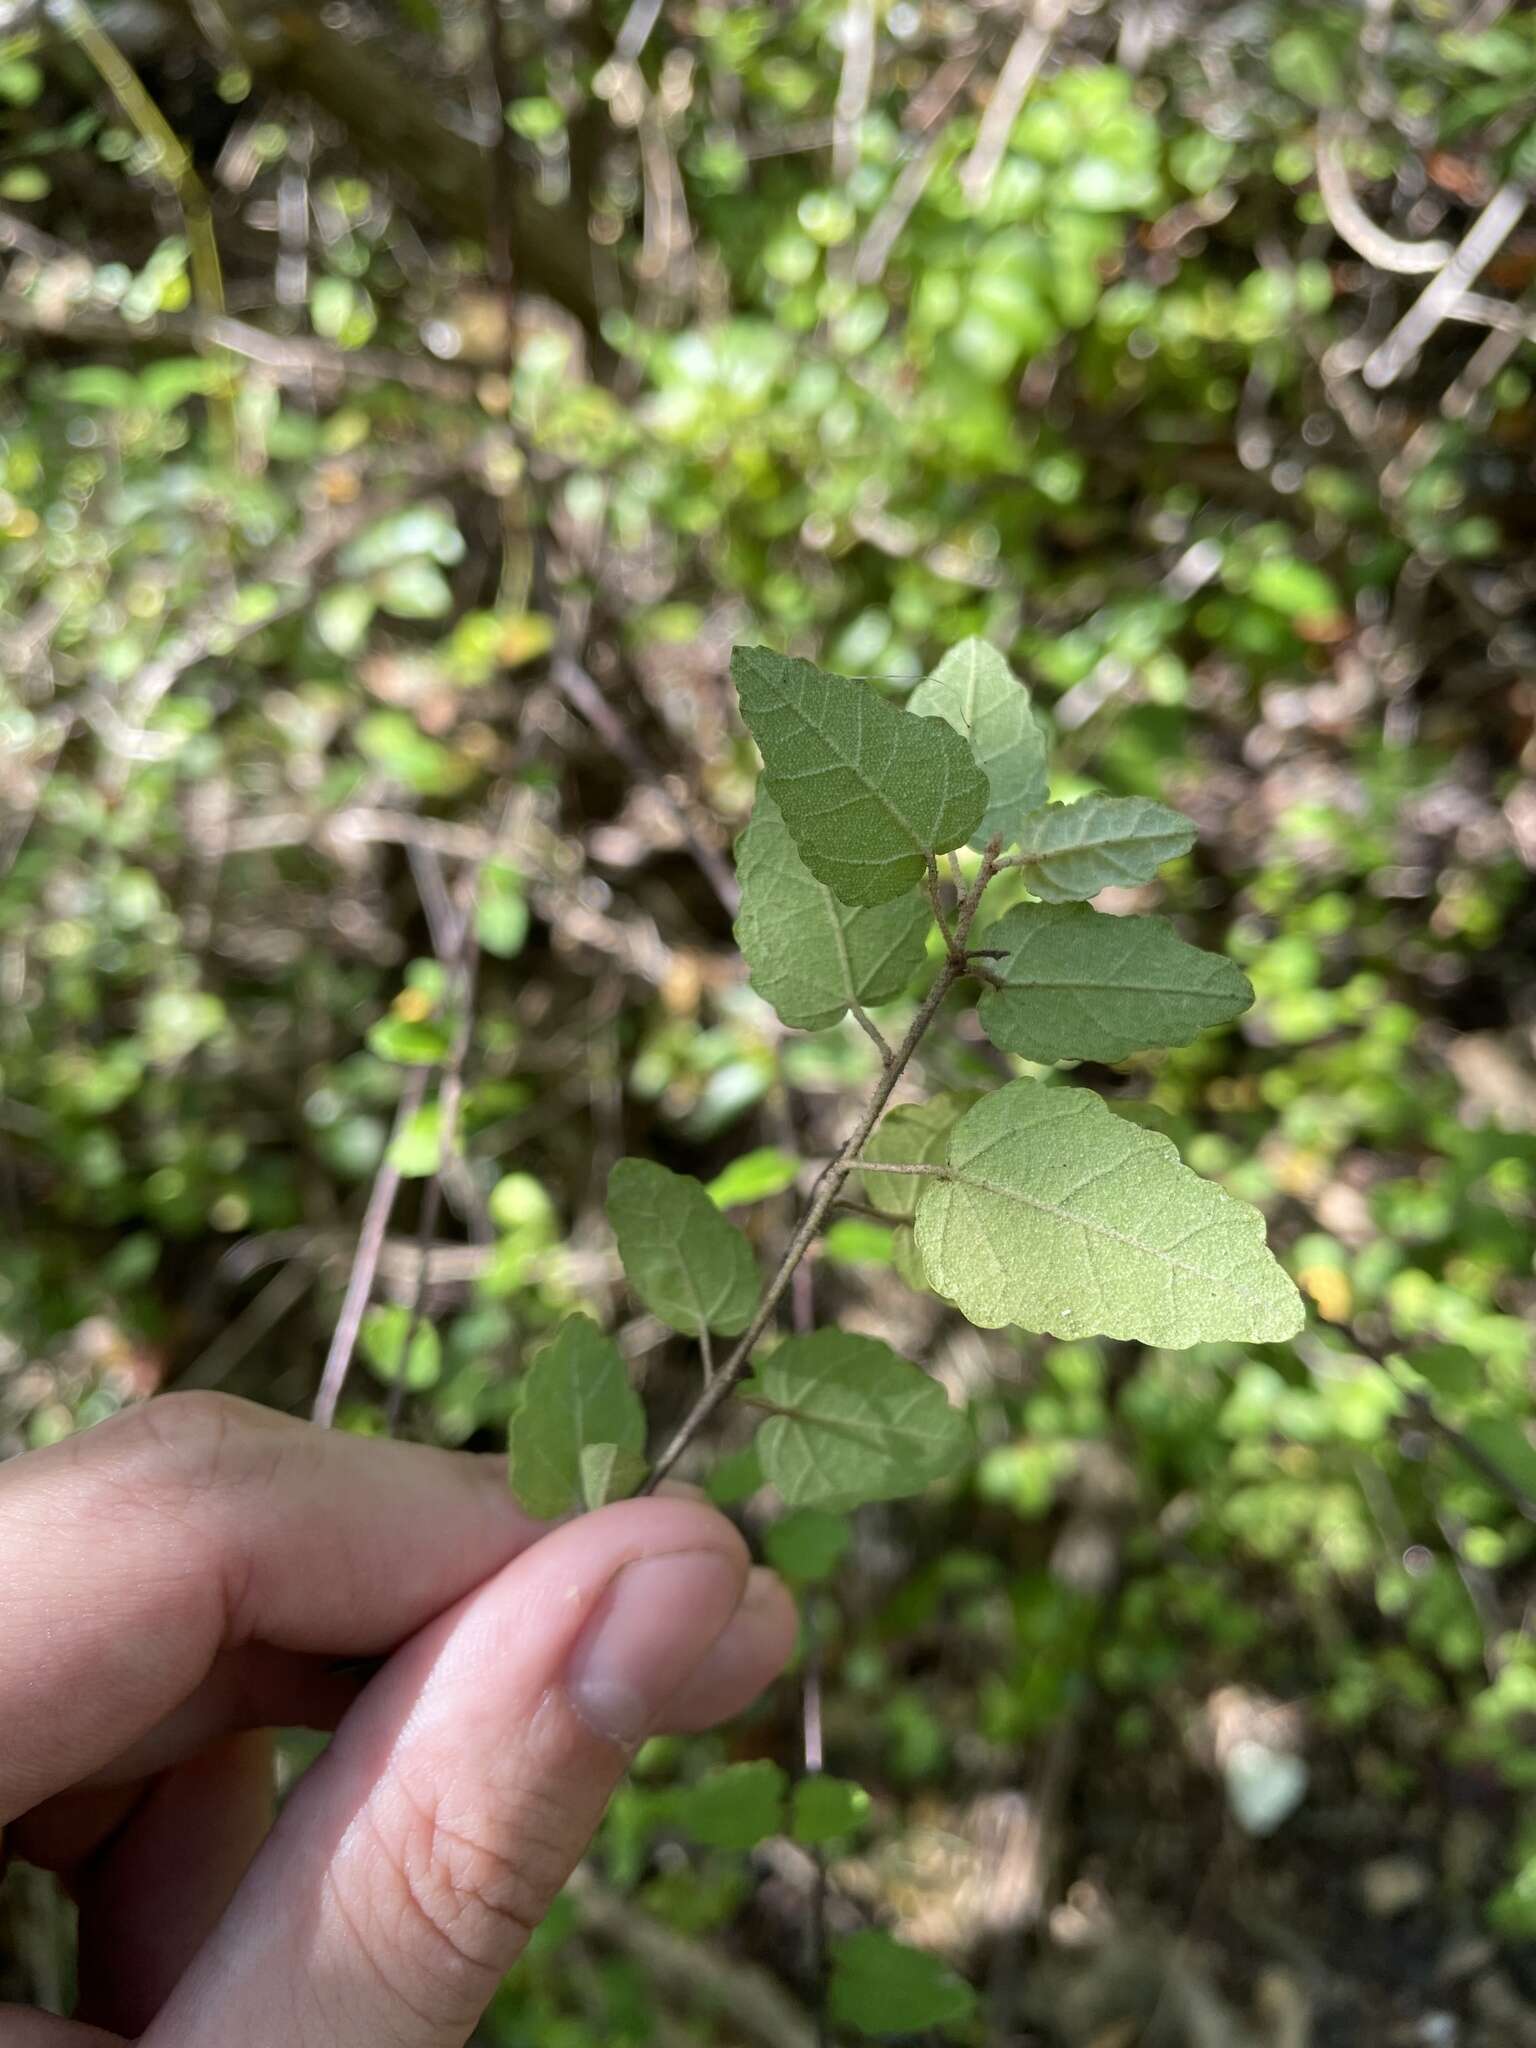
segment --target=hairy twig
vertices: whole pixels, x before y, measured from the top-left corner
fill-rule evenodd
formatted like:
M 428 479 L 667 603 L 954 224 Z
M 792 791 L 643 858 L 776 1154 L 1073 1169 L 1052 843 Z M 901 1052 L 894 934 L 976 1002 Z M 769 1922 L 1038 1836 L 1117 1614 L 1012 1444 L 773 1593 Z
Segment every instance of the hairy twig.
M 791 1282 L 878 1123 L 897 1084 L 954 983 L 969 970 L 962 950 L 984 891 L 994 872 L 995 843 L 986 856 L 959 910 L 953 944 L 929 992 L 877 1082 L 851 1135 L 818 1177 L 806 1211 L 768 1285 L 752 1322 L 653 1466 L 642 1491 L 649 1493 L 666 1477 L 749 1369 L 752 1351 L 770 1323 Z

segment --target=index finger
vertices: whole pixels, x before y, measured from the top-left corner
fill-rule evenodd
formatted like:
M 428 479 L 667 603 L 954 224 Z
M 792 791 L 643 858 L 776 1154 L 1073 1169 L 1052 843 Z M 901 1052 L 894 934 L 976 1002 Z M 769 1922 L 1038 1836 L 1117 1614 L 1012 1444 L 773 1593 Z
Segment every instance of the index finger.
M 391 1650 L 545 1533 L 510 1498 L 496 1460 L 335 1434 L 219 1394 L 168 1395 L 0 1470 L 0 1730 L 0 1825 L 102 1767 L 158 1724 L 202 1680 L 220 1651 L 256 1642 L 291 1651 L 364 1657 Z

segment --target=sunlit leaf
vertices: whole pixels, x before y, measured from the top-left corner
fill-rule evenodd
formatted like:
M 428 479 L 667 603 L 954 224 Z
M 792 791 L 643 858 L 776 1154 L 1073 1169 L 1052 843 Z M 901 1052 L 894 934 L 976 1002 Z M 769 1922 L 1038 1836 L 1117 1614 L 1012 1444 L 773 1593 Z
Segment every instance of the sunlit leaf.
M 425 1391 L 436 1384 L 441 1374 L 441 1345 L 437 1327 L 402 1304 L 370 1306 L 364 1316 L 359 1335 L 359 1347 L 368 1366 L 385 1384 L 392 1384 L 403 1375 L 410 1391 Z
M 1029 692 L 996 648 L 974 636 L 951 649 L 931 676 L 906 700 L 911 714 L 940 717 L 966 739 L 989 784 L 990 796 L 982 821 L 972 835 L 972 845 L 984 848 L 995 834 L 1011 845 L 1025 816 L 1047 802 L 1046 740 L 1033 714 Z
M 1117 1117 L 1091 1091 L 1019 1080 L 984 1098 L 959 1121 L 951 1135 L 946 1177 L 927 1179 L 918 1207 L 916 1233 L 923 1264 L 935 1287 L 981 1328 L 1011 1324 L 1061 1337 L 1107 1336 L 1175 1349 L 1205 1342 L 1279 1342 L 1296 1334 L 1304 1322 L 1300 1295 L 1267 1248 L 1262 1215 L 1184 1167 L 1171 1141 Z
M 768 1760 L 729 1765 L 710 1772 L 693 1784 L 668 1793 L 663 1806 L 667 1816 L 698 1841 L 714 1848 L 744 1850 L 783 1830 L 787 1778 L 781 1767 Z

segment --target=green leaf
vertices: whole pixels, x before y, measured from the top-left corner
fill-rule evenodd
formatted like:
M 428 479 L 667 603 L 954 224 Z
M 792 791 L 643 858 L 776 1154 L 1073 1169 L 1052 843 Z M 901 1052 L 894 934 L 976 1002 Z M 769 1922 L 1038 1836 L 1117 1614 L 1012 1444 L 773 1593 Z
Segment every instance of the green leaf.
M 982 1098 L 980 1091 L 945 1091 L 920 1104 L 903 1104 L 888 1112 L 863 1149 L 863 1158 L 888 1163 L 942 1163 L 947 1155 L 949 1136 L 958 1120 Z M 885 1216 L 908 1221 L 914 1216 L 924 1183 L 920 1176 L 865 1174 L 863 1180 L 866 1199 Z
M 593 1511 L 615 1500 L 626 1498 L 635 1492 L 645 1477 L 645 1460 L 640 1452 L 609 1443 L 583 1445 L 579 1457 L 580 1489 L 583 1507 Z
M 433 1065 L 446 1058 L 450 1047 L 450 1034 L 445 1024 L 429 1018 L 413 1019 L 390 1013 L 376 1021 L 366 1033 L 367 1048 L 381 1059 L 401 1065 Z
M 703 1844 L 724 1849 L 744 1850 L 783 1830 L 787 1778 L 780 1766 L 767 1760 L 730 1765 L 710 1772 L 693 1784 L 666 1795 L 663 1809 L 672 1820 Z
M 877 1929 L 867 1929 L 835 1941 L 828 2010 L 834 2022 L 868 2035 L 919 2033 L 930 2028 L 966 2019 L 975 2006 L 973 1988 L 938 1959 L 900 1943 Z
M 627 1158 L 616 1163 L 608 1181 L 607 1210 L 627 1278 L 648 1309 L 675 1330 L 695 1337 L 706 1329 L 737 1336 L 747 1327 L 760 1300 L 760 1278 L 750 1244 L 721 1214 L 700 1182 L 650 1161 Z
M 1030 693 L 996 648 L 974 636 L 951 648 L 934 672 L 906 701 L 909 713 L 939 717 L 965 738 L 990 787 L 990 801 L 970 844 L 983 849 L 995 835 L 1012 845 L 1023 817 L 1046 803 L 1048 790 L 1046 740 L 1031 710 Z
M 1187 852 L 1197 837 L 1195 826 L 1182 815 L 1148 799 L 1092 795 L 1070 805 L 1053 804 L 1027 818 L 1018 837 L 1025 882 L 1035 896 L 1050 903 L 1085 901 L 1109 886 L 1136 886 L 1152 879 L 1160 865 Z
M 859 1784 L 834 1777 L 818 1774 L 801 1780 L 795 1786 L 791 1808 L 790 1831 L 796 1841 L 806 1845 L 822 1844 L 854 1832 L 867 1820 L 871 1803 L 869 1795 Z
M 993 965 L 1004 987 L 984 993 L 977 1010 L 988 1037 L 1001 1048 L 1039 1062 L 1082 1059 L 1113 1063 L 1147 1047 L 1187 1044 L 1202 1030 L 1229 1020 L 1250 1007 L 1254 996 L 1248 980 L 1230 959 L 1186 945 L 1163 918 L 1107 916 L 1085 905 L 1024 904 L 1006 913 L 986 934 L 986 944 L 1004 949 L 1007 957 Z
M 423 1105 L 411 1116 L 389 1146 L 386 1156 L 388 1164 L 404 1178 L 421 1178 L 437 1173 L 441 1159 L 441 1105 L 435 1101 Z
M 789 1583 L 803 1585 L 825 1579 L 834 1572 L 846 1552 L 852 1531 L 846 1518 L 821 1509 L 807 1508 L 792 1512 L 770 1526 L 763 1536 L 764 1557 Z
M 736 850 L 742 896 L 734 934 L 749 969 L 752 986 L 791 1028 L 815 1031 L 835 1025 L 853 1004 L 881 1004 L 899 995 L 923 963 L 932 912 L 915 889 L 880 904 L 857 906 L 841 902 L 803 863 L 772 795 L 760 784 L 752 819 Z
M 802 1163 L 793 1155 L 776 1147 L 761 1147 L 745 1154 L 730 1163 L 706 1188 L 710 1198 L 721 1210 L 754 1204 L 782 1193 L 794 1185 Z
M 488 862 L 482 867 L 475 905 L 476 937 L 483 950 L 499 958 L 514 958 L 523 950 L 529 927 L 529 910 L 521 875 L 505 862 Z
M 949 1134 L 960 1117 L 982 1097 L 979 1091 L 944 1091 L 925 1103 L 901 1105 L 888 1112 L 864 1148 L 864 1157 L 889 1163 L 942 1163 L 947 1155 Z M 912 1226 L 924 1181 L 919 1175 L 864 1175 L 865 1199 L 896 1222 L 891 1261 L 904 1282 L 918 1292 L 928 1285 Z
M 954 1472 L 964 1461 L 971 1435 L 964 1414 L 951 1407 L 942 1385 L 874 1338 L 829 1329 L 787 1341 L 758 1364 L 742 1395 L 752 1405 L 773 1411 L 755 1438 L 765 1477 L 788 1505 L 843 1509 L 915 1493 L 934 1480 Z
M 963 739 L 939 719 L 915 719 L 864 683 L 823 673 L 808 663 L 753 646 L 734 650 L 731 666 L 745 720 L 763 756 L 765 781 L 805 866 L 844 903 L 874 905 L 899 897 L 923 877 L 927 857 L 965 844 L 978 825 L 989 801 L 989 787 Z
M 946 1178 L 928 1180 L 919 1201 L 916 1234 L 923 1265 L 934 1286 L 981 1328 L 1011 1324 L 1069 1339 L 1099 1334 L 1173 1349 L 1205 1342 L 1279 1342 L 1295 1335 L 1304 1322 L 1300 1295 L 1266 1247 L 1262 1215 L 1184 1167 L 1169 1139 L 1120 1119 L 1091 1091 L 1019 1080 L 989 1095 L 962 1118 L 951 1135 Z
M 379 1305 L 367 1309 L 360 1328 L 359 1343 L 366 1362 L 380 1380 L 392 1385 L 401 1375 L 403 1358 L 405 1383 L 411 1391 L 423 1391 L 435 1386 L 441 1374 L 441 1346 L 438 1331 L 432 1323 L 414 1316 L 404 1305 Z M 409 1354 L 405 1354 L 409 1335 Z
M 511 1421 L 508 1436 L 508 1475 L 512 1492 L 528 1512 L 542 1519 L 553 1519 L 631 1491 L 643 1472 L 645 1414 L 616 1347 L 586 1316 L 572 1315 L 561 1324 L 551 1343 L 539 1352 L 523 1379 L 519 1406 Z

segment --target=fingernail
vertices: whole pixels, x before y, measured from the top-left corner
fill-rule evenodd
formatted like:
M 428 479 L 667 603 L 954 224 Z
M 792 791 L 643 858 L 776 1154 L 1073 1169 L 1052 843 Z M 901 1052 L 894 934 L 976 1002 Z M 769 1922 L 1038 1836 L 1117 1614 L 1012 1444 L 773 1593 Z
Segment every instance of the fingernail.
M 746 1588 L 742 1564 L 722 1551 L 698 1550 L 640 1559 L 625 1566 L 610 1584 L 599 1607 L 579 1639 L 567 1668 L 566 1692 L 574 1709 L 595 1733 L 623 1747 L 634 1747 L 650 1731 L 675 1693 L 687 1681 L 734 1616 Z

